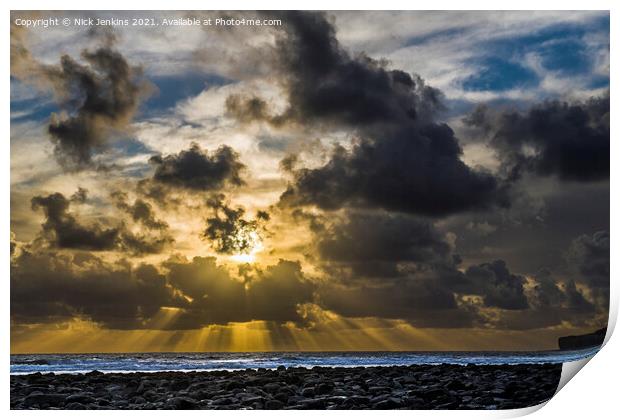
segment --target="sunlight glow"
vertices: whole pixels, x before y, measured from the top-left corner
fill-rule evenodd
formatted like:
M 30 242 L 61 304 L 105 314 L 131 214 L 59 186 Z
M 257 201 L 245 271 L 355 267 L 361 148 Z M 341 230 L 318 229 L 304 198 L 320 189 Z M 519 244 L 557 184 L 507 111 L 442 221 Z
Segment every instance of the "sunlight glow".
M 238 263 L 251 263 L 255 262 L 256 258 L 256 254 L 264 249 L 261 239 L 258 233 L 253 231 L 248 234 L 251 245 L 252 244 L 251 248 L 248 252 L 244 253 L 235 254 L 229 257 L 231 260 Z

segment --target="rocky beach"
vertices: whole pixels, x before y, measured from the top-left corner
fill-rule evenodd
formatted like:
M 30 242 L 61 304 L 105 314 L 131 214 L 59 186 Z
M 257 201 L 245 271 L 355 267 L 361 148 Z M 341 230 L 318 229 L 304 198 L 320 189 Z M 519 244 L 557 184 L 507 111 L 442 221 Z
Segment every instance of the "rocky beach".
M 10 375 L 11 409 L 273 409 L 499 409 L 522 408 L 538 404 L 551 398 L 555 392 L 561 374 L 562 364 L 470 365 L 424 365 L 381 367 L 324 367 L 304 368 L 250 369 L 234 371 L 129 373 L 105 373 L 94 371 L 84 374 L 48 374 Z

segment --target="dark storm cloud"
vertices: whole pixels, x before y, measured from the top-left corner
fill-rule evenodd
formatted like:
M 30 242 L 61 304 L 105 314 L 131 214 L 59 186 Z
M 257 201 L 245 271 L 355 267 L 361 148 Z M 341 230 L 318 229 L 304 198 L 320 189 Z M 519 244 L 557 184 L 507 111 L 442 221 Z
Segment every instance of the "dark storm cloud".
M 165 156 L 154 156 L 148 161 L 156 168 L 152 180 L 164 185 L 198 191 L 211 191 L 218 190 L 228 185 L 233 186 L 239 186 L 245 184 L 240 175 L 245 167 L 239 160 L 238 154 L 231 148 L 227 146 L 222 146 L 211 154 L 204 150 L 196 143 L 192 143 L 191 147 L 178 153 Z
M 247 266 L 240 268 L 242 280 L 233 279 L 226 269 L 216 264 L 215 257 L 196 257 L 191 262 L 183 261 L 169 261 L 165 265 L 169 271 L 167 277 L 171 285 L 192 299 L 172 328 L 187 329 L 195 328 L 214 323 L 223 324 L 230 322 L 240 322 L 259 320 L 284 322 L 288 321 L 303 322 L 298 312 L 298 305 L 312 302 L 315 285 L 303 275 L 299 263 L 281 260 L 275 265 L 263 269 Z
M 13 76 L 53 92 L 62 112 L 58 114 L 52 114 L 48 130 L 54 149 L 55 157 L 64 169 L 72 171 L 84 169 L 93 165 L 92 157 L 95 152 L 105 149 L 110 136 L 115 132 L 126 130 L 142 100 L 151 91 L 151 86 L 142 76 L 141 69 L 131 66 L 119 52 L 113 49 L 110 40 L 106 39 L 103 46 L 93 51 L 85 50 L 81 53 L 82 63 L 67 55 L 63 55 L 58 66 L 42 64 L 32 57 L 24 42 L 25 35 L 20 31 L 12 29 L 15 36 L 11 43 L 12 71 Z
M 233 208 L 223 202 L 223 196 L 218 195 L 211 198 L 207 201 L 207 205 L 213 209 L 214 215 L 206 219 L 207 227 L 203 233 L 203 237 L 211 242 L 214 249 L 217 253 L 232 254 L 247 253 L 253 249 L 259 239 L 259 230 L 261 226 L 259 223 L 268 220 L 268 213 L 264 212 L 259 213 L 256 220 L 248 220 L 244 219 L 245 209 L 242 207 Z
M 565 291 L 567 299 L 567 307 L 572 310 L 579 313 L 580 312 L 592 313 L 595 309 L 595 305 L 593 304 L 585 298 L 582 290 L 578 289 L 573 281 L 566 282 L 566 289 Z
M 415 327 L 422 328 L 458 328 L 471 327 L 481 319 L 475 307 L 466 305 L 459 305 L 453 294 L 448 290 L 436 287 L 432 282 L 402 279 L 385 282 L 377 285 L 365 285 L 354 287 L 335 284 L 323 286 L 320 290 L 320 303 L 329 309 L 343 316 L 352 317 L 379 317 L 393 319 L 405 319 Z
M 569 261 L 577 265 L 577 266 L 584 282 L 591 287 L 600 288 L 608 288 L 610 279 L 610 237 L 608 231 L 601 231 L 590 235 L 582 235 L 573 241 L 569 250 L 568 257 Z
M 505 261 L 497 260 L 496 261 L 469 267 L 465 274 L 474 287 L 472 291 L 480 290 L 484 295 L 484 303 L 486 306 L 512 310 L 527 309 L 529 306 L 527 298 L 524 293 L 524 289 L 525 277 L 510 273 Z
M 342 47 L 337 39 L 335 25 L 325 13 L 289 11 L 281 13 L 281 17 L 286 23 L 276 35 L 275 56 L 277 70 L 282 74 L 289 101 L 289 107 L 280 118 L 301 122 L 332 122 L 356 127 L 424 119 L 440 105 L 438 90 L 425 86 L 420 78 L 399 70 L 387 70 L 385 62 L 375 60 L 363 54 L 353 56 Z M 260 105 L 260 113 L 255 113 L 255 118 L 266 114 L 265 105 Z M 241 101 L 233 101 L 238 105 Z
M 533 290 L 533 305 L 537 307 L 558 307 L 566 301 L 566 296 L 559 286 L 551 271 L 547 269 L 542 269 L 533 276 L 536 282 L 536 284 Z
M 151 204 L 139 198 L 135 200 L 132 205 L 127 202 L 128 198 L 126 193 L 119 191 L 114 191 L 111 196 L 115 201 L 116 207 L 131 216 L 132 221 L 143 227 L 142 232 L 135 232 L 128 229 L 124 223 L 122 224 L 121 241 L 121 248 L 135 255 L 159 253 L 171 245 L 174 241 L 168 230 L 168 224 L 164 221 L 157 219 Z
M 42 235 L 54 246 L 60 248 L 67 248 L 91 250 L 109 250 L 114 248 L 118 243 L 120 233 L 118 228 L 103 228 L 97 224 L 86 226 L 82 225 L 69 210 L 71 201 L 66 198 L 60 193 L 56 193 L 46 196 L 35 196 L 31 201 L 33 210 L 42 210 L 45 216 L 45 220 L 42 226 Z M 84 190 L 79 190 L 82 194 Z
M 333 265 L 343 265 L 352 268 L 355 275 L 379 276 L 398 275 L 398 263 L 429 264 L 452 264 L 451 247 L 442 235 L 427 221 L 404 215 L 376 213 L 353 213 L 348 214 L 345 222 L 334 224 L 317 236 L 317 249 L 321 260 Z
M 439 232 L 429 221 L 408 215 L 377 212 L 348 212 L 343 218 L 323 223 L 323 229 L 316 231 L 316 244 L 321 266 L 330 280 L 321 285 L 319 289 L 320 304 L 341 315 L 364 317 L 372 316 L 406 320 L 416 327 L 468 327 L 496 322 L 485 318 L 484 309 L 494 308 L 516 311 L 529 310 L 530 306 L 524 289 L 525 277 L 511 272 L 503 260 L 473 266 L 463 271 L 458 267 L 461 262 L 447 236 Z M 478 296 L 480 300 L 475 303 L 464 298 L 469 295 Z
M 127 202 L 127 194 L 120 191 L 116 191 L 111 195 L 116 201 L 116 206 L 130 215 L 133 221 L 140 223 L 146 228 L 154 230 L 165 230 L 168 228 L 168 224 L 164 221 L 157 219 L 156 215 L 155 215 L 151 204 L 141 199 L 136 199 L 132 205 Z
M 497 260 L 460 268 L 461 262 L 448 235 L 442 233 L 429 221 L 414 216 L 373 211 L 350 211 L 339 217 L 321 221 L 320 229 L 315 229 L 316 252 L 327 279 L 318 289 L 319 304 L 341 315 L 350 316 L 404 319 L 418 327 L 467 327 L 476 326 L 489 328 L 522 329 L 544 328 L 565 322 L 582 326 L 594 321 L 595 309 L 585 292 L 571 280 L 562 275 L 558 276 L 548 270 L 541 270 L 528 281 L 525 275 L 513 272 L 505 261 Z M 589 273 L 599 273 L 604 262 L 596 263 L 592 255 L 604 254 L 605 235 L 601 233 L 597 238 L 583 237 L 574 243 L 570 254 L 575 261 L 593 261 L 591 266 L 583 269 Z M 301 217 L 307 224 L 314 221 Z
M 120 53 L 104 46 L 92 52 L 83 50 L 82 58 L 89 66 L 82 65 L 66 55 L 62 57 L 59 69 L 53 69 L 50 76 L 59 90 L 65 95 L 61 107 L 67 111 L 68 115 L 53 116 L 48 129 L 55 147 L 54 152 L 60 164 L 69 169 L 80 169 L 91 164 L 93 152 L 103 148 L 113 130 L 123 130 L 128 126 L 140 103 L 141 99 L 148 92 L 149 86 L 140 76 L 140 70 L 131 67 Z
M 122 329 L 142 328 L 159 310 L 160 306 L 175 306 L 183 303 L 166 284 L 165 277 L 160 274 L 155 267 L 145 264 L 132 268 L 128 263 L 120 261 L 115 264 L 109 264 L 89 253 L 79 253 L 72 256 L 38 250 L 22 252 L 11 264 L 11 315 L 13 322 L 26 324 L 33 323 L 57 322 L 79 316 L 96 322 L 107 328 Z
M 524 171 L 544 176 L 555 175 L 561 179 L 584 182 L 608 179 L 610 163 L 610 116 L 609 91 L 605 95 L 592 98 L 584 102 L 569 103 L 560 101 L 548 101 L 535 105 L 525 112 L 511 111 L 496 113 L 483 106 L 478 107 L 469 117 L 465 118 L 465 123 L 482 129 L 490 139 L 490 144 L 496 149 L 504 171 L 511 179 L 518 179 Z
M 491 174 L 473 171 L 457 157 L 462 154 L 451 129 L 445 125 L 437 125 L 421 133 L 420 137 L 407 139 L 396 137 L 384 138 L 381 142 L 359 141 L 350 152 L 337 146 L 327 165 L 314 169 L 299 169 L 293 173 L 294 181 L 281 196 L 281 203 L 288 206 L 305 205 L 316 205 L 325 210 L 332 210 L 347 206 L 361 207 L 367 206 L 437 217 L 461 211 L 491 208 L 495 205 L 508 206 L 508 195 Z
M 536 284 L 530 293 L 530 298 L 531 306 L 536 309 L 545 309 L 555 311 L 569 311 L 577 315 L 585 313 L 591 314 L 595 311 L 595 307 L 584 295 L 583 291 L 577 288 L 575 282 L 571 279 L 559 281 L 549 269 L 542 269 L 532 277 Z
M 79 188 L 77 192 L 68 199 L 61 193 L 56 193 L 45 196 L 37 196 L 32 199 L 32 210 L 42 210 L 45 216 L 41 236 L 51 247 L 62 249 L 76 249 L 96 251 L 108 251 L 120 249 L 136 255 L 161 252 L 174 241 L 167 231 L 167 226 L 145 211 L 146 207 L 138 205 L 129 206 L 126 202 L 124 210 L 136 213 L 138 220 L 151 231 L 155 231 L 156 234 L 134 233 L 123 223 L 115 227 L 103 227 L 96 223 L 87 226 L 80 222 L 75 215 L 70 212 L 70 207 L 72 203 L 80 204 L 85 202 L 87 195 L 86 190 Z
M 471 169 L 461 159 L 462 151 L 451 128 L 434 120 L 435 113 L 441 107 L 439 91 L 425 85 L 421 78 L 399 70 L 389 70 L 385 62 L 374 60 L 364 55 L 353 56 L 342 48 L 337 39 L 334 26 L 323 13 L 299 12 L 286 12 L 283 18 L 286 23 L 276 35 L 275 63 L 288 98 L 289 106 L 281 115 L 270 115 L 265 102 L 259 98 L 230 97 L 227 102 L 228 112 L 244 121 L 263 119 L 278 125 L 285 121 L 298 124 L 311 124 L 355 131 L 361 139 L 350 152 L 337 146 L 326 165 L 318 168 L 293 171 L 293 182 L 281 197 L 284 205 L 315 205 L 330 210 L 346 206 L 368 206 L 434 216 L 507 204 L 507 196 L 499 182 L 491 174 Z
M 605 231 L 601 231 L 590 235 L 582 235 L 573 241 L 567 255 L 568 261 L 577 271 L 575 280 L 589 288 L 598 304 L 602 310 L 607 311 L 609 306 L 610 280 L 610 239 L 609 232 Z
M 256 320 L 304 323 L 297 306 L 314 301 L 315 285 L 304 276 L 298 262 L 280 260 L 277 264 L 263 268 L 244 266 L 239 279 L 232 277 L 227 268 L 218 265 L 213 257 L 195 257 L 192 261 L 171 259 L 165 263 L 163 269 L 147 264 L 134 266 L 123 260 L 109 263 L 89 253 L 63 254 L 56 252 L 26 250 L 11 260 L 11 320 L 17 324 L 50 323 L 65 321 L 77 317 L 90 320 L 112 329 L 194 329 L 213 324 L 223 324 Z M 168 324 L 157 323 L 157 316 L 162 308 L 176 315 Z
M 173 244 L 174 240 L 166 231 L 159 231 L 159 233 L 154 235 L 153 234 L 135 233 L 124 228 L 121 235 L 120 248 L 134 255 L 155 254 L 160 253 L 168 248 Z
M 600 320 L 596 317 L 594 305 L 586 299 L 582 290 L 576 288 L 575 283 L 571 280 L 557 280 L 552 272 L 547 269 L 543 269 L 531 277 L 535 283 L 534 287 L 527 292 L 530 308 L 523 310 L 501 310 L 495 324 L 496 328 L 518 330 L 524 330 L 551 327 L 564 323 L 568 323 L 574 326 L 596 328 L 600 327 Z

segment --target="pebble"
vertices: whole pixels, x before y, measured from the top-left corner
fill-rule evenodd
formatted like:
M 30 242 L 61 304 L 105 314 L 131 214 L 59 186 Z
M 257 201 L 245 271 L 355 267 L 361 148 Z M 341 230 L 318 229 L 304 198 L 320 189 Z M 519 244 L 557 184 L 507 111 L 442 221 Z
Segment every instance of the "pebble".
M 105 373 L 94 371 L 86 374 L 28 375 L 11 375 L 10 380 L 11 409 L 265 409 L 269 410 L 290 409 L 375 409 L 379 410 L 406 409 L 498 409 L 521 408 L 539 404 L 551 398 L 555 392 L 561 373 L 561 364 L 541 365 L 505 365 L 497 366 L 465 365 L 336 368 L 316 367 L 309 369 L 282 366 L 274 370 L 261 369 L 240 371 L 128 373 Z

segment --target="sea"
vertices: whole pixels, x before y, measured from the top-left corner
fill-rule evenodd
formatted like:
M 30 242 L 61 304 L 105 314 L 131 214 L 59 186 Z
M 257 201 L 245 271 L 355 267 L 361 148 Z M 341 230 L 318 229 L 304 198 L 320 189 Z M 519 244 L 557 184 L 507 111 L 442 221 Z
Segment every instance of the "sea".
M 256 369 L 260 368 L 275 369 L 280 366 L 312 368 L 316 366 L 329 367 L 364 367 L 453 364 L 458 365 L 474 364 L 483 365 L 563 363 L 590 357 L 598 351 L 597 347 L 583 350 L 535 352 L 274 352 L 258 353 L 254 352 L 242 353 L 233 352 L 219 353 L 110 353 L 88 354 L 31 354 L 23 355 L 15 354 L 10 356 L 10 373 L 14 375 L 38 373 L 87 373 L 95 370 L 108 373 L 175 371 L 206 371 Z

